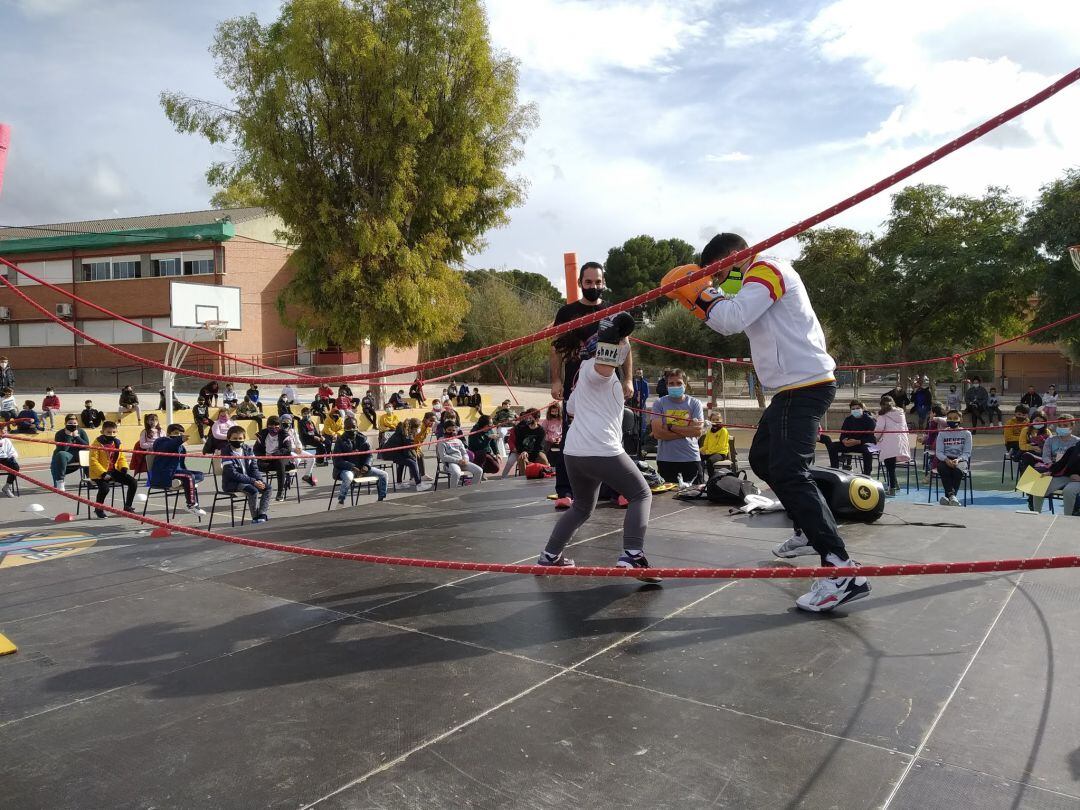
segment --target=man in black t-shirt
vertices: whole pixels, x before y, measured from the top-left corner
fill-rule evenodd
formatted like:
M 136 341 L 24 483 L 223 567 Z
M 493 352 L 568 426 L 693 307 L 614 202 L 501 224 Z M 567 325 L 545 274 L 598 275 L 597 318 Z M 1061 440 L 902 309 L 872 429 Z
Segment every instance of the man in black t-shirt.
M 565 403 L 574 387 L 581 362 L 595 354 L 599 321 L 557 337 L 553 342 L 550 354 L 551 392 L 553 399 L 562 400 L 563 437 L 565 437 L 569 424 Z M 581 291 L 581 299 L 562 306 L 556 313 L 554 324 L 560 325 L 594 313 L 608 305 L 600 299 L 604 289 L 604 267 L 596 262 L 588 262 L 581 267 L 578 281 Z M 554 453 L 556 509 L 568 509 L 572 504 L 572 491 L 562 458 L 562 453 Z M 625 396 L 630 397 L 633 392 L 630 376 L 624 372 L 621 376 Z

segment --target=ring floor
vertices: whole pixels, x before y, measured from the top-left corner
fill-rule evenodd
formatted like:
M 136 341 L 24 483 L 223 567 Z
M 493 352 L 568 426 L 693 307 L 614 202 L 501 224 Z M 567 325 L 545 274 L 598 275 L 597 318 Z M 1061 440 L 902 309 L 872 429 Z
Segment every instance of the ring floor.
M 1080 642 L 1078 570 L 878 579 L 869 598 L 825 615 L 807 615 L 792 606 L 808 581 L 668 581 L 658 586 L 627 580 L 528 577 L 380 566 L 293 556 L 187 537 L 152 540 L 124 520 L 65 524 L 97 540 L 83 554 L 0 570 L 0 628 L 21 650 L 0 660 L 0 808 L 566 808 L 928 808 L 1079 808 L 1080 799 Z M 525 561 L 535 558 L 555 519 L 545 482 L 497 481 L 447 494 L 444 490 L 243 528 L 245 536 L 328 548 L 464 560 Z M 1077 554 L 1076 519 L 891 503 L 880 523 L 843 529 L 856 559 L 870 564 Z M 731 518 L 722 507 L 655 497 L 647 549 L 654 566 L 783 565 L 768 550 L 789 534 L 780 516 Z M 582 564 L 613 564 L 620 547 L 621 510 L 601 506 L 569 552 Z M 963 523 L 964 528 L 909 526 L 906 522 Z

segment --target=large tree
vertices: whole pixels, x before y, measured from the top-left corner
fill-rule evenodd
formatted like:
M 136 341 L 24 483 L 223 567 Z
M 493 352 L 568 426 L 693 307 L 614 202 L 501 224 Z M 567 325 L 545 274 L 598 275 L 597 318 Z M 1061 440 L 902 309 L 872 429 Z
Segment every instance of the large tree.
M 941 186 L 916 184 L 895 194 L 883 235 L 875 239 L 841 229 L 826 229 L 801 236 L 804 253 L 794 264 L 807 283 L 815 308 L 843 360 L 845 353 L 871 360 L 902 361 L 965 350 L 990 339 L 995 331 L 1015 326 L 1033 284 L 1034 255 L 1023 238 L 1024 203 L 1000 188 L 989 188 L 983 196 L 951 195 Z
M 493 49 L 480 0 L 286 0 L 276 21 L 264 27 L 253 14 L 221 22 L 211 49 L 219 76 L 232 95 L 225 106 L 176 93 L 161 94 L 166 115 L 180 131 L 196 133 L 232 148 L 233 161 L 212 165 L 207 175 L 211 184 L 223 190 L 218 200 L 257 199 L 284 220 L 289 241 L 300 246 L 293 259 L 295 275 L 278 302 L 281 313 L 308 346 L 336 345 L 356 350 L 369 340 L 372 371 L 381 369 L 382 346 L 450 339 L 468 310 L 464 284 L 452 266 L 482 246 L 485 232 L 508 221 L 507 211 L 524 200 L 524 182 L 508 174 L 535 116 L 531 108 L 518 103 L 516 62 Z
M 676 238 L 658 240 L 648 235 L 640 235 L 627 240 L 622 246 L 610 248 L 605 266 L 605 284 L 610 289 L 615 302 L 623 301 L 657 287 L 667 271 L 674 267 L 695 262 L 695 250 L 691 244 Z M 659 298 L 645 306 L 646 311 L 653 313 L 658 311 L 664 304 Z
M 1080 271 L 1071 263 L 1067 247 L 1080 244 L 1080 168 L 1067 170 L 1064 176 L 1044 186 L 1025 224 L 1025 235 L 1039 257 L 1038 302 L 1035 313 L 1036 323 L 1047 323 L 1080 311 Z M 1065 343 L 1074 361 L 1080 362 L 1080 321 L 1074 321 L 1055 330 L 1050 330 L 1035 337 L 1036 341 L 1061 341 Z

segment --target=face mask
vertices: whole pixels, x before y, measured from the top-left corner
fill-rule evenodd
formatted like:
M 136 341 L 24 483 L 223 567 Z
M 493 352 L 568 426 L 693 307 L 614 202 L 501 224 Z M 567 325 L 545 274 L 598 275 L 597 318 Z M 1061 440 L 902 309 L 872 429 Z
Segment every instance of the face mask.
M 75 423 L 69 423 L 65 425 L 65 426 L 68 431 L 73 432 L 77 430 L 77 424 Z
M 591 303 L 595 303 L 599 301 L 602 293 L 602 288 L 586 288 L 582 290 L 582 297 L 587 301 Z
M 950 389 L 950 393 L 954 393 L 956 392 L 956 388 L 955 387 L 951 387 Z
M 354 429 L 345 429 L 344 434 L 350 437 L 353 437 L 358 432 Z
M 1066 436 L 1070 435 L 1071 431 L 1070 427 L 1064 426 L 1060 426 L 1056 428 L 1056 433 L 1060 436 Z
M 218 417 L 218 421 L 224 423 L 228 421 L 229 420 L 229 416 L 227 414 L 223 414 Z
M 672 397 L 677 399 L 683 396 L 685 391 L 685 387 L 681 385 L 673 386 L 668 385 L 668 395 Z
M 1044 427 L 1045 426 L 1041 423 L 1032 423 L 1031 428 L 1036 431 L 1041 431 Z
M 856 409 L 851 409 L 851 415 L 857 418 L 861 417 L 863 413 L 863 409 L 854 408 Z
M 243 440 L 229 440 L 229 444 L 234 448 L 240 448 L 243 444 Z
M 273 435 L 277 435 L 280 431 L 280 427 L 276 426 L 269 428 L 269 433 Z
M 168 437 L 172 439 L 176 439 L 183 438 L 183 434 L 175 434 Z
M 711 427 L 711 431 L 714 432 L 718 432 L 722 429 L 722 425 L 721 424 L 717 424 L 713 423 Z
M 957 421 L 947 421 L 946 426 L 951 429 L 955 429 L 959 427 L 960 423 Z
M 100 437 L 100 443 L 104 445 L 114 446 L 120 444 L 117 438 L 113 436 L 106 436 L 104 435 Z

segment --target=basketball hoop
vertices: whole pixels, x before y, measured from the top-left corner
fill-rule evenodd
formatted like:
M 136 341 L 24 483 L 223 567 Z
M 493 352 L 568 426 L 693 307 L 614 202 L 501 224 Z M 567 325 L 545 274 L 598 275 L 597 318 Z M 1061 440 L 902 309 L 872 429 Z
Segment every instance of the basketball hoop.
M 1068 248 L 1071 259 L 1075 267 L 1080 271 L 1080 245 L 1074 245 Z
M 202 322 L 201 327 L 212 335 L 215 340 L 221 341 L 226 338 L 228 331 L 228 321 L 222 320 L 207 320 Z

